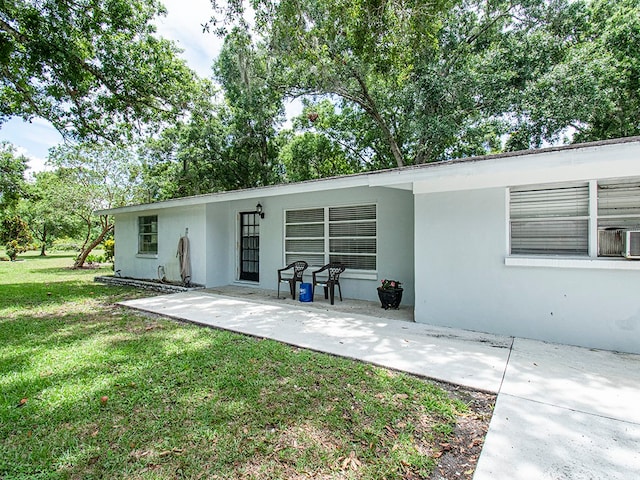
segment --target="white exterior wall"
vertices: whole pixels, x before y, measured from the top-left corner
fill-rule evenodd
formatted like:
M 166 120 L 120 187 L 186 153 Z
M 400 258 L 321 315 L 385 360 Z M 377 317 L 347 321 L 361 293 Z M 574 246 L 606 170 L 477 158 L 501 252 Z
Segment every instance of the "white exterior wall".
M 262 204 L 266 217 L 260 221 L 260 283 L 242 282 L 273 290 L 277 289 L 277 270 L 285 265 L 284 250 L 284 228 L 285 210 L 331 206 L 356 205 L 377 203 L 377 273 L 370 274 L 368 278 L 355 278 L 347 271 L 341 275 L 341 282 L 343 297 L 377 301 L 377 287 L 382 278 L 392 278 L 404 282 L 403 305 L 413 305 L 413 196 L 411 192 L 397 189 L 359 187 L 301 194 L 294 194 L 230 202 L 229 211 L 229 225 L 230 235 L 227 242 L 234 247 L 232 255 L 227 254 L 229 275 L 227 283 L 237 281 L 239 275 L 238 266 L 238 235 L 239 231 L 238 218 L 240 212 L 254 211 L 258 201 Z M 311 267 L 305 271 L 304 282 L 311 282 Z M 209 269 L 210 273 L 215 260 L 210 262 Z M 315 294 L 324 296 L 319 288 Z M 281 290 L 289 288 L 283 284 Z
M 640 270 L 514 266 L 505 265 L 507 250 L 507 201 L 505 188 L 421 194 L 415 196 L 416 228 L 415 254 L 417 299 L 415 305 L 415 317 L 418 322 L 510 335 L 581 346 L 640 353 Z
M 206 271 L 206 282 L 202 282 L 208 287 L 221 286 L 228 285 L 233 277 L 233 265 L 230 259 L 233 255 L 234 249 L 234 241 L 233 234 L 234 228 L 232 215 L 227 201 L 222 203 L 206 204 L 206 241 L 207 261 L 204 266 Z
M 158 279 L 158 266 L 164 266 L 167 280 L 181 281 L 178 259 L 176 255 L 179 238 L 184 235 L 187 228 L 190 242 L 192 277 L 192 283 L 206 284 L 206 262 L 205 205 L 180 208 L 149 210 L 143 212 L 118 214 L 115 218 L 116 225 L 115 232 L 115 271 L 119 270 L 120 276 L 144 279 Z M 158 215 L 158 255 L 138 255 L 138 216 Z
M 217 202 L 199 205 L 158 209 L 146 209 L 142 212 L 117 214 L 116 219 L 116 268 L 123 277 L 156 278 L 158 265 L 164 265 L 169 280 L 180 280 L 176 252 L 178 239 L 188 227 L 192 256 L 193 282 L 212 287 L 237 283 L 269 289 L 277 289 L 277 270 L 285 265 L 284 252 L 284 216 L 287 209 L 369 204 L 377 203 L 377 272 L 356 277 L 347 270 L 341 277 L 343 297 L 377 301 L 376 289 L 382 278 L 392 278 L 404 282 L 403 305 L 412 305 L 414 301 L 413 270 L 414 233 L 413 228 L 413 196 L 410 191 L 388 188 L 353 187 L 322 192 L 300 193 Z M 265 218 L 260 220 L 260 282 L 239 282 L 239 213 L 254 211 L 258 201 L 264 206 Z M 157 256 L 137 255 L 138 215 L 158 215 L 159 251 Z M 304 280 L 311 283 L 311 266 L 305 273 Z M 317 294 L 323 296 L 323 292 L 318 289 Z M 280 290 L 288 288 L 283 284 Z

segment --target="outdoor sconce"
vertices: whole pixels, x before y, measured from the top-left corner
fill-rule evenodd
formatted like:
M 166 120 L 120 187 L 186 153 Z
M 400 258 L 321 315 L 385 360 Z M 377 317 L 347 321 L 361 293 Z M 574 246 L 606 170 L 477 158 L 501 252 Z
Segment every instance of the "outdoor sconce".
M 256 206 L 256 214 L 257 212 L 260 216 L 260 218 L 264 219 L 265 215 L 263 211 L 263 208 L 261 204 L 259 202 Z

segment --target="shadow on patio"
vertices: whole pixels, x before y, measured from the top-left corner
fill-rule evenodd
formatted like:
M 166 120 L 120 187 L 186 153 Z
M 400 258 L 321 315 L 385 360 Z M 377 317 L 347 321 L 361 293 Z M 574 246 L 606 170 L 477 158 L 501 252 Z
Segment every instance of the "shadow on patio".
M 401 305 L 398 310 L 386 310 L 381 307 L 379 302 L 350 299 L 346 298 L 342 301 L 336 299 L 335 304 L 331 305 L 324 297 L 323 289 L 317 289 L 313 302 L 300 302 L 297 295 L 294 301 L 289 293 L 280 291 L 280 298 L 278 299 L 276 290 L 271 290 L 238 285 L 229 285 L 219 287 L 203 289 L 203 291 L 215 294 L 267 303 L 274 303 L 280 305 L 294 305 L 299 308 L 316 309 L 329 312 L 338 312 L 363 315 L 372 317 L 414 322 L 414 310 L 412 305 Z

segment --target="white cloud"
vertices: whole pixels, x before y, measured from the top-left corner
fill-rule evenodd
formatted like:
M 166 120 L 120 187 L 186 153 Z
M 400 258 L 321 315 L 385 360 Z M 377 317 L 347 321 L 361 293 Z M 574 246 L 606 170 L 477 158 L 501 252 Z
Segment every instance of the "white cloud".
M 62 137 L 52 125 L 47 121 L 39 118 L 35 118 L 30 122 L 26 122 L 19 118 L 12 118 L 1 126 L 0 133 L 0 140 L 5 140 L 11 142 L 17 149 L 19 153 L 29 158 L 29 168 L 35 172 L 40 171 L 45 169 L 45 163 L 49 148 L 62 143 Z
M 176 41 L 177 45 L 184 50 L 182 57 L 187 61 L 188 65 L 202 77 L 210 77 L 213 61 L 218 55 L 222 46 L 223 40 L 212 33 L 203 31 L 203 25 L 209 21 L 213 13 L 210 0 L 190 0 L 186 7 L 184 0 L 164 0 L 163 2 L 168 12 L 166 17 L 157 18 L 156 25 L 159 33 L 162 37 Z

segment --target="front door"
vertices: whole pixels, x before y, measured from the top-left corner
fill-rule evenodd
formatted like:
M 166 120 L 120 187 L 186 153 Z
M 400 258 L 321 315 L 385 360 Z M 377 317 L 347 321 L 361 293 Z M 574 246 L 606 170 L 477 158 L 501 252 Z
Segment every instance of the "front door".
M 259 282 L 259 241 L 260 237 L 259 228 L 259 214 L 255 212 L 240 213 L 240 279 Z

